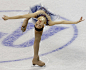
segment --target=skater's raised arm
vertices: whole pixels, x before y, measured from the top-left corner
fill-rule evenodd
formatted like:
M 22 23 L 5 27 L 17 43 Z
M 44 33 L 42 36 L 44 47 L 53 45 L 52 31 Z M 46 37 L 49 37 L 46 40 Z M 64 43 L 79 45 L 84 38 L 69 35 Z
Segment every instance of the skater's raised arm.
M 52 26 L 52 25 L 61 24 L 76 24 L 80 22 L 85 20 L 86 19 L 82 20 L 82 16 L 79 21 L 74 21 L 76 22 L 71 21 L 67 21 L 65 20 L 56 22 L 50 21 L 49 25 Z

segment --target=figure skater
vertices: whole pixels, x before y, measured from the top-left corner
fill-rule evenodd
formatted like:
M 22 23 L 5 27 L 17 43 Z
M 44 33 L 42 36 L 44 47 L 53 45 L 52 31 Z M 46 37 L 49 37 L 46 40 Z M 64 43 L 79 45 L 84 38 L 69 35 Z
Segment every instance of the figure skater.
M 54 22 L 53 20 L 55 20 L 56 16 L 57 15 L 53 14 L 46 9 L 45 7 L 38 5 L 37 5 L 33 7 L 32 6 L 31 11 L 33 13 L 24 14 L 26 15 L 21 15 L 10 17 L 3 15 L 5 16 L 1 18 L 5 19 L 3 20 L 14 19 L 26 18 L 23 23 L 21 29 L 23 32 L 25 31 L 28 23 L 28 21 L 30 18 L 34 18 L 32 19 L 36 22 L 34 26 L 35 32 L 34 48 L 34 56 L 32 62 L 33 65 L 43 66 L 46 64 L 40 60 L 39 57 L 38 53 L 39 51 L 39 45 L 43 31 L 44 25 L 51 26 L 58 24 L 76 24 L 82 21 L 84 21 L 81 16 L 80 20 L 76 21 L 77 22 L 63 20 L 61 21 Z

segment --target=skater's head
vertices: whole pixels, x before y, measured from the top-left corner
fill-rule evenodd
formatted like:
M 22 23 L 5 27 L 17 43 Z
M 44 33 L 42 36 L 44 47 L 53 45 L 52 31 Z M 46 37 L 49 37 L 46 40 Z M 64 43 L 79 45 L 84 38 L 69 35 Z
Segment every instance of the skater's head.
M 41 29 L 43 26 L 44 28 L 45 21 L 46 23 L 46 18 L 42 16 L 43 17 L 39 17 L 38 20 L 35 25 L 36 28 Z

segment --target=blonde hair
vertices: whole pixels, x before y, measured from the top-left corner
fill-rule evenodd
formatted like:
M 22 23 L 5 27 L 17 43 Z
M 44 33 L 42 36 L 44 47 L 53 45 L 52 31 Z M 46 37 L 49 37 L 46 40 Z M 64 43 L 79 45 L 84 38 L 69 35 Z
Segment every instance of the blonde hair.
M 46 24 L 46 18 L 43 16 L 41 16 L 37 19 L 40 20 L 45 23 L 43 24 Z

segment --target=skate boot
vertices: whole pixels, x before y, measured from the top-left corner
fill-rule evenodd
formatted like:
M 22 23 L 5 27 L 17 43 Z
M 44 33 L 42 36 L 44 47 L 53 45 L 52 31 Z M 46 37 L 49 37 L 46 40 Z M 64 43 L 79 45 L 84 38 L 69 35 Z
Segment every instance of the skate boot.
M 37 65 L 42 67 L 43 65 L 44 67 L 45 63 L 39 60 L 39 55 L 38 57 L 34 57 L 32 61 L 33 65 Z

